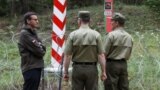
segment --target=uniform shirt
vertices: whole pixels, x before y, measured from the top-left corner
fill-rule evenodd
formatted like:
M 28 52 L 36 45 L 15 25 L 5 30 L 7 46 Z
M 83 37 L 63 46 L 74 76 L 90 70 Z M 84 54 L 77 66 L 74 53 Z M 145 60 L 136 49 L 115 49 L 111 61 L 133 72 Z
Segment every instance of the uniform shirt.
M 69 36 L 67 40 L 67 42 L 65 48 L 64 53 L 68 55 L 72 55 L 72 61 L 75 62 L 97 62 L 98 58 L 98 54 L 104 53 L 104 50 L 102 44 L 101 35 L 96 31 L 89 28 L 89 26 L 82 26 L 77 30 L 73 31 Z
M 106 57 L 112 59 L 123 59 L 128 60 L 131 54 L 133 43 L 133 41 L 131 35 L 130 35 L 121 27 L 119 28 L 118 28 L 108 34 L 105 40 L 106 40 L 105 43 L 105 49 Z

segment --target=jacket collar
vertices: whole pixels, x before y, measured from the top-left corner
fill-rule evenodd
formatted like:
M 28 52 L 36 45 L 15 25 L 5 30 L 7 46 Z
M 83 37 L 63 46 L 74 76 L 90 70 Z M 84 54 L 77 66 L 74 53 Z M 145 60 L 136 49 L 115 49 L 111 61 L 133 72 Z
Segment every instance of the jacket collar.
M 30 26 L 26 25 L 25 26 L 24 25 L 22 29 L 26 30 L 32 34 L 34 35 L 38 35 L 36 33 L 36 30 L 31 28 Z

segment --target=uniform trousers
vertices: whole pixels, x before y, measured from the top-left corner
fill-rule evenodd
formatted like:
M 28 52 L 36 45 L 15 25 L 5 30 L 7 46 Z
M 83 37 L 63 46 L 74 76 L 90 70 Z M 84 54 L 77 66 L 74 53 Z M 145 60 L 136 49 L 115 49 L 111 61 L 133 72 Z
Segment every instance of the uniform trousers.
M 95 65 L 73 65 L 72 78 L 72 90 L 98 90 L 98 73 L 97 66 Z
M 129 85 L 128 76 L 127 65 L 127 61 L 125 60 L 114 60 L 106 59 L 108 60 L 107 63 L 106 69 L 107 71 L 106 70 L 107 76 L 107 81 L 106 79 L 104 83 L 105 89 L 106 90 L 129 90 Z
M 41 76 L 41 70 L 43 69 L 39 68 L 35 68 L 37 69 L 32 69 L 27 71 L 23 73 L 24 82 L 23 86 L 23 90 L 38 90 L 39 85 Z

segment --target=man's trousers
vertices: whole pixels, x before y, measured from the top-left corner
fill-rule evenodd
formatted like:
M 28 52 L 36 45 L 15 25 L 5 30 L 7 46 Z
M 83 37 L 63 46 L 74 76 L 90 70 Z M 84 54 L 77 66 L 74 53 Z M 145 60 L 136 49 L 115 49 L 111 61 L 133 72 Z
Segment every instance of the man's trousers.
M 97 66 L 95 65 L 73 65 L 72 78 L 72 90 L 98 90 L 98 73 Z
M 106 71 L 107 75 L 107 81 L 106 79 L 104 83 L 105 89 L 106 90 L 129 90 L 129 85 L 128 76 L 127 65 L 127 61 L 125 60 L 108 60 L 107 63 Z
M 23 90 L 38 90 L 39 85 L 41 76 L 41 70 L 43 69 L 39 68 L 35 68 L 37 69 L 32 69 L 27 71 L 23 73 L 24 82 L 23 86 Z

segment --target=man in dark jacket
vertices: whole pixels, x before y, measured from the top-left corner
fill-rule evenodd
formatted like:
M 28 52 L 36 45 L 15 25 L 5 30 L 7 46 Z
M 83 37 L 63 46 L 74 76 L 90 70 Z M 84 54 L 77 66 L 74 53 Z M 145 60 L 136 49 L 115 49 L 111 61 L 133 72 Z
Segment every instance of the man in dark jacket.
M 36 30 L 39 26 L 38 18 L 36 14 L 37 13 L 31 12 L 27 12 L 24 16 L 24 27 L 22 29 L 20 33 L 20 37 L 18 45 L 21 58 L 21 67 L 22 73 L 24 80 L 23 90 L 38 90 L 38 87 L 40 82 L 41 72 L 44 66 L 44 62 L 43 57 L 44 56 L 46 51 L 44 46 L 41 41 L 38 37 L 36 31 Z

